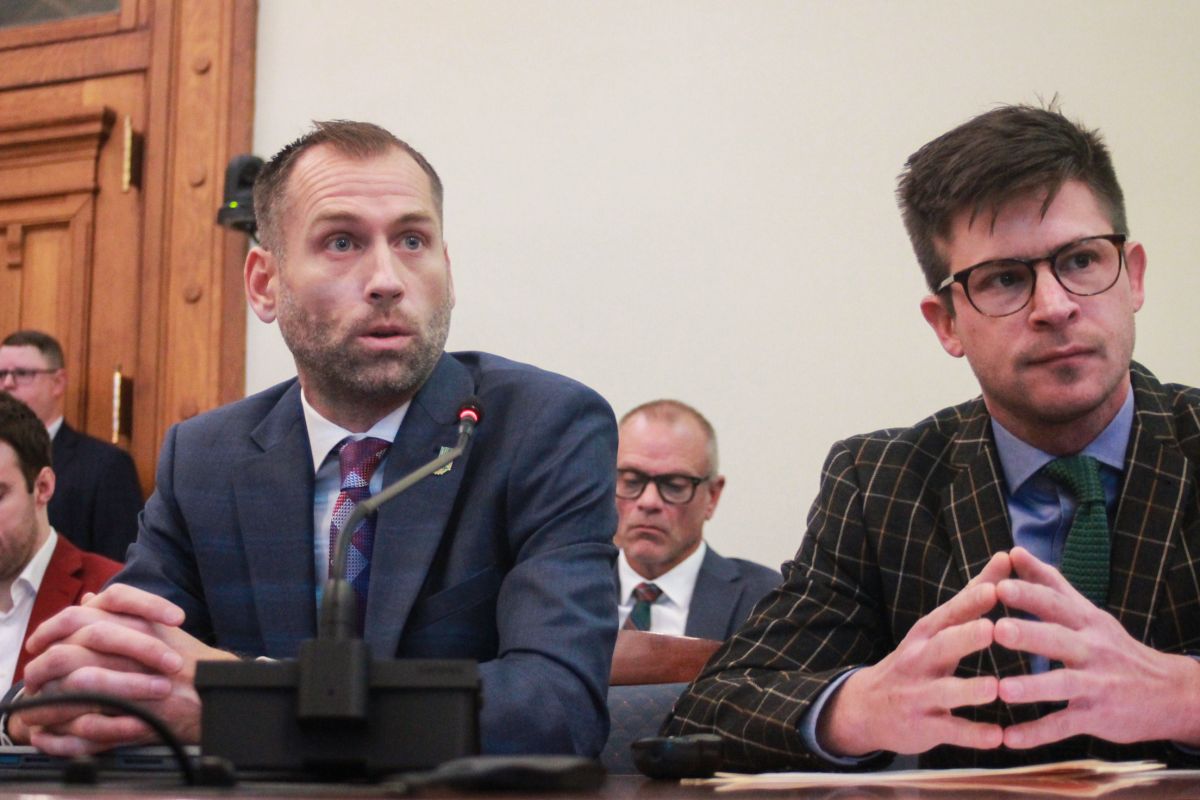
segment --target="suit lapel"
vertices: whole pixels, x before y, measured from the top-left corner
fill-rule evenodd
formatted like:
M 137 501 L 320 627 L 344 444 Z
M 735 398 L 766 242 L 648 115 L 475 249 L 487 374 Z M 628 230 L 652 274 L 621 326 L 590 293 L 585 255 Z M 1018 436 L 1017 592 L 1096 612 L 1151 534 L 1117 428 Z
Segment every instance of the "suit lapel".
M 1126 458 L 1126 469 L 1113 532 L 1111 558 L 1112 568 L 1108 607 L 1132 636 L 1151 645 L 1151 629 L 1158 597 L 1175 538 L 1179 535 L 1186 494 L 1194 479 L 1192 466 L 1178 447 L 1172 419 L 1161 385 L 1136 363 L 1132 372 L 1135 395 L 1135 416 Z
M 950 463 L 959 471 L 943 492 L 942 521 L 950 541 L 960 579 L 964 585 L 981 570 L 995 553 L 1011 550 L 1014 545 L 1005 498 L 1005 489 L 986 407 L 981 399 L 964 412 L 964 420 L 950 456 Z M 1029 671 L 1024 654 L 994 646 L 978 655 L 974 668 L 979 674 L 1014 675 Z
M 73 459 L 79 436 L 64 420 L 52 441 L 52 456 L 54 468 L 59 470 Z
M 449 472 L 425 478 L 381 507 L 378 514 L 365 622 L 365 637 L 376 659 L 394 656 L 406 621 L 425 582 L 451 515 L 470 453 L 470 448 L 453 463 Z M 474 384 L 466 368 L 444 353 L 431 377 L 413 399 L 386 461 L 384 480 L 385 487 L 439 455 L 442 447 L 452 448 L 457 439 L 459 405 L 474 392 Z
M 1004 487 L 990 428 L 990 418 L 981 400 L 977 400 L 966 416 L 950 456 L 950 462 L 958 471 L 943 493 L 942 518 L 945 529 L 949 534 L 960 577 L 964 584 L 980 571 L 995 552 L 1010 550 L 1013 546 L 1011 527 L 1004 498 Z
M 733 581 L 737 574 L 733 566 L 717 555 L 710 546 L 705 554 L 696 582 L 685 628 L 685 635 L 706 638 L 724 639 L 728 637 L 730 616 L 737 606 L 741 587 Z M 716 637 L 711 634 L 715 631 L 721 632 Z
M 250 436 L 262 451 L 235 465 L 237 510 L 263 643 L 285 640 L 284 653 L 294 653 L 299 642 L 315 634 L 315 580 L 313 568 L 313 479 L 309 441 L 299 398 L 300 388 L 295 382 Z M 275 630 L 274 625 L 292 623 L 287 630 Z M 282 615 L 280 609 L 293 609 L 290 614 Z M 305 609 L 304 613 L 296 614 L 294 609 Z
M 33 604 L 30 618 L 23 636 L 14 681 L 20 680 L 29 657 L 24 644 L 30 633 L 59 610 L 75 604 L 84 586 L 80 575 L 83 565 L 82 555 L 60 533 Z

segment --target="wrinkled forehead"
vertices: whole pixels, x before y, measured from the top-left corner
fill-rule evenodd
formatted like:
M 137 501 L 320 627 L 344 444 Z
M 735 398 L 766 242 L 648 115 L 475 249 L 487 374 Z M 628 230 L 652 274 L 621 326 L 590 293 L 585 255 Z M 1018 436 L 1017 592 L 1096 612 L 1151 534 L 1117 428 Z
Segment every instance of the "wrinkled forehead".
M 372 207 L 385 201 L 393 206 L 404 205 L 412 214 L 424 214 L 437 219 L 431 180 L 412 156 L 398 147 L 373 155 L 361 157 L 341 152 L 325 143 L 301 154 L 285 186 L 283 217 L 285 229 L 297 224 L 304 225 L 314 216 L 339 205 L 350 207 Z
M 707 438 L 703 429 L 691 416 L 681 415 L 671 418 L 664 418 L 638 414 L 625 421 L 620 427 L 618 453 L 619 464 L 624 461 L 653 464 L 658 472 L 682 471 L 687 472 L 700 472 L 706 470 L 708 465 Z
M 1012 197 L 1000 203 L 994 203 L 963 209 L 952 217 L 948 236 L 936 238 L 934 243 L 946 265 L 953 266 L 950 252 L 978 260 L 977 249 L 985 256 L 1039 256 L 1068 241 L 1085 236 L 1111 232 L 1114 224 L 1112 211 L 1090 187 L 1080 181 L 1067 181 L 1055 189 L 1043 188 Z M 1002 249 L 1003 253 L 990 253 L 993 245 Z

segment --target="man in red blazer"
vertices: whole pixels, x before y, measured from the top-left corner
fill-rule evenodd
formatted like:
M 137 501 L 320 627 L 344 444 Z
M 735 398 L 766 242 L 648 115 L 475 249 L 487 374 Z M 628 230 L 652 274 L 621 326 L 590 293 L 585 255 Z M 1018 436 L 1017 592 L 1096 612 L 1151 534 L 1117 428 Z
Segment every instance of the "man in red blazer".
M 7 394 L 0 394 L 0 690 L 6 690 L 15 681 L 21 680 L 28 655 L 24 640 L 39 624 L 62 609 L 79 602 L 85 593 L 98 591 L 121 567 L 118 562 L 82 551 L 51 529 L 47 508 L 55 487 L 55 476 L 51 467 L 51 446 L 48 431 L 26 404 Z

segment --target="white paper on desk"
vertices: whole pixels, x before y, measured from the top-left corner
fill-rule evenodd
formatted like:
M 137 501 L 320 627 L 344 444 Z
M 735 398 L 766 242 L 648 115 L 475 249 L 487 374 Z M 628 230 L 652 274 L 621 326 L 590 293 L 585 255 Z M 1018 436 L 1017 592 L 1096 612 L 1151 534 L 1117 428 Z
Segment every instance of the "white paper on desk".
M 1154 772 L 1164 769 L 1165 765 L 1155 761 L 1111 762 L 1091 759 L 997 769 L 976 768 L 919 770 L 848 773 L 803 772 L 750 774 L 718 773 L 714 778 L 686 780 L 684 784 L 713 787 L 718 791 L 759 790 L 881 785 L 899 785 L 939 789 L 972 789 L 983 788 L 1088 797 L 1101 795 L 1119 788 L 1157 779 Z

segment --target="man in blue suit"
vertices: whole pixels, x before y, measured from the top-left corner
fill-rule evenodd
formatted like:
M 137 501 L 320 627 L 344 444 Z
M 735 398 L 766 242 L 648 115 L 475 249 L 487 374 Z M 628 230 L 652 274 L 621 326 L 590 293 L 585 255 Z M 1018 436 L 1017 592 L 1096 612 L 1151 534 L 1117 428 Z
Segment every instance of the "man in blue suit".
M 482 675 L 481 741 L 485 752 L 599 752 L 607 736 L 606 689 L 616 627 L 612 582 L 613 482 L 616 434 L 612 412 L 598 394 L 566 378 L 483 353 L 444 353 L 454 295 L 442 224 L 442 188 L 435 171 L 419 153 L 375 125 L 327 122 L 274 156 L 255 183 L 255 203 L 262 244 L 246 258 L 245 281 L 249 302 L 261 320 L 277 321 L 296 362 L 298 378 L 181 424 L 168 432 L 137 543 L 116 583 L 72 614 L 58 615 L 33 635 L 26 690 L 102 689 L 146 702 L 188 740 L 198 739 L 199 702 L 192 684 L 196 659 L 244 656 L 292 657 L 315 630 L 317 595 L 330 567 L 331 535 L 364 491 L 376 492 L 455 443 L 459 407 L 474 394 L 485 416 L 465 455 L 390 503 L 356 532 L 349 566 L 364 604 L 363 633 L 374 656 L 475 658 Z M 14 737 L 64 755 L 145 739 L 148 730 L 131 718 L 46 711 L 20 714 L 10 725 Z
M 621 419 L 617 463 L 617 504 L 619 520 L 615 543 L 622 549 L 614 572 L 622 624 L 627 628 L 721 640 L 728 638 L 749 615 L 757 601 L 782 581 L 781 574 L 757 563 L 718 555 L 703 539 L 703 527 L 715 512 L 726 478 L 719 473 L 716 434 L 711 424 L 698 410 L 680 401 L 663 399 L 645 403 L 626 413 Z

